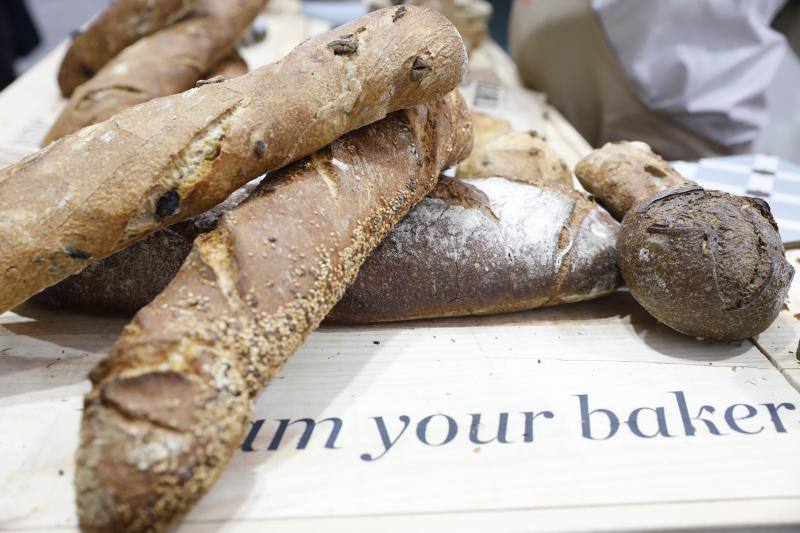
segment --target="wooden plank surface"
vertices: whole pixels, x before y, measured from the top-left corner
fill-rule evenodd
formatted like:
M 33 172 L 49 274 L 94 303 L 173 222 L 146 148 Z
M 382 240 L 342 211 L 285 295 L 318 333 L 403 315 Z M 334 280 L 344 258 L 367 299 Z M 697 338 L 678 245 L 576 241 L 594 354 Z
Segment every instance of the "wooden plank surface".
M 800 366 L 790 353 L 800 337 L 800 281 L 795 280 L 788 307 L 770 329 L 754 341 L 726 344 L 702 342 L 682 336 L 655 322 L 624 291 L 596 301 L 505 315 L 358 327 L 323 327 L 313 334 L 258 400 L 250 435 L 211 492 L 181 523 L 177 531 L 373 531 L 492 531 L 637 530 L 658 528 L 787 525 L 800 523 L 800 393 L 791 385 L 800 382 Z M 73 463 L 87 373 L 109 350 L 127 320 L 48 310 L 28 304 L 0 317 L 0 481 L 0 530 L 75 530 Z M 53 53 L 0 97 L 0 157 L 21 157 L 32 150 L 59 106 L 54 78 L 60 52 Z M 531 108 L 524 120 L 544 130 L 554 148 L 572 163 L 589 148 L 540 94 L 524 93 L 512 96 Z M 285 12 L 263 45 L 244 52 L 252 65 L 273 59 L 322 26 Z M 498 49 L 483 50 L 473 66 L 497 64 L 499 77 L 513 88 L 513 76 Z M 304 419 L 317 424 L 306 440 Z M 800 252 L 789 255 L 797 268 Z M 507 431 L 497 440 L 502 419 Z

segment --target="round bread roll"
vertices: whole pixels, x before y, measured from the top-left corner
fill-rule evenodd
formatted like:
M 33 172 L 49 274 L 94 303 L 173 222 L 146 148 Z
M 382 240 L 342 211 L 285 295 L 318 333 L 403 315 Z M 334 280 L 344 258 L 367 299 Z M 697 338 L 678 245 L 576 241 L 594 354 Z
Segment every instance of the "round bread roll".
M 635 299 L 655 318 L 679 332 L 696 337 L 726 341 L 738 340 L 754 336 L 766 329 L 778 314 L 789 289 L 794 271 L 786 260 L 776 224 L 766 203 L 756 198 L 740 197 L 695 186 L 689 186 L 665 191 L 638 203 L 625 215 L 617 240 L 618 262 L 624 279 Z

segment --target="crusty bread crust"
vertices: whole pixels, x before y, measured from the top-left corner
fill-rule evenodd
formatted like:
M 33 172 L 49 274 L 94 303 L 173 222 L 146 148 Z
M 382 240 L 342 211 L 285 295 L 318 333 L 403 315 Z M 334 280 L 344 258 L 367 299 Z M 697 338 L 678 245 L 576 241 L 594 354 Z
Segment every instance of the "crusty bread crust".
M 232 50 L 236 43 L 245 33 L 267 0 L 200 0 L 190 17 L 170 27 L 143 38 L 125 49 L 108 63 L 91 79 L 77 88 L 43 141 L 45 145 L 87 126 L 107 119 L 122 110 L 158 97 L 172 95 L 192 88 L 199 79 Z
M 263 182 L 251 198 L 223 216 L 217 229 L 198 237 L 189 256 L 172 283 L 127 326 L 108 358 L 92 372 L 93 390 L 86 396 L 76 474 L 79 514 L 83 528 L 90 530 L 160 530 L 195 503 L 216 479 L 243 436 L 257 394 L 337 302 L 369 253 L 404 215 L 432 188 L 440 171 L 466 156 L 472 146 L 467 107 L 456 91 L 437 103 L 395 113 L 381 121 L 346 135 L 310 157 L 282 169 Z
M 580 182 L 617 220 L 621 221 L 626 213 L 633 205 L 662 191 L 691 183 L 678 173 L 660 156 L 654 153 L 648 144 L 638 141 L 631 142 L 608 143 L 601 148 L 595 150 L 578 163 L 575 170 L 576 176 Z
M 77 87 L 90 79 L 107 63 L 125 48 L 143 37 L 170 25 L 188 13 L 198 0 L 116 0 L 84 30 L 75 34 L 59 69 L 58 82 L 64 96 L 69 97 Z
M 618 286 L 615 246 L 618 224 L 606 211 L 577 191 L 545 182 L 518 182 L 501 178 L 466 180 L 442 178 L 433 193 L 419 203 L 368 258 L 354 283 L 326 319 L 333 322 L 356 323 L 499 313 L 586 300 L 609 294 Z
M 448 20 L 434 11 L 409 5 L 367 14 L 331 32 L 307 40 L 280 61 L 226 82 L 210 84 L 177 95 L 156 99 L 124 111 L 105 122 L 87 127 L 54 143 L 0 172 L 0 312 L 5 311 L 46 287 L 161 228 L 206 211 L 248 181 L 316 151 L 348 131 L 372 123 L 395 110 L 438 99 L 457 86 L 466 69 L 466 53 L 459 34 Z

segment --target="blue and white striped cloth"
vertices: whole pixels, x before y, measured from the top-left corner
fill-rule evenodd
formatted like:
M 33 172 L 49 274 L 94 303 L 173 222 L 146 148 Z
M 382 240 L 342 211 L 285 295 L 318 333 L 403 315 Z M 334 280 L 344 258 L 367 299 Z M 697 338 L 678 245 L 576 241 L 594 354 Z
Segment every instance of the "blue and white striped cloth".
M 722 190 L 733 194 L 759 197 L 767 201 L 778 224 L 782 239 L 785 244 L 800 245 L 800 166 L 774 156 L 756 154 L 748 155 L 708 158 L 693 162 L 678 161 L 671 163 L 681 174 L 707 188 Z

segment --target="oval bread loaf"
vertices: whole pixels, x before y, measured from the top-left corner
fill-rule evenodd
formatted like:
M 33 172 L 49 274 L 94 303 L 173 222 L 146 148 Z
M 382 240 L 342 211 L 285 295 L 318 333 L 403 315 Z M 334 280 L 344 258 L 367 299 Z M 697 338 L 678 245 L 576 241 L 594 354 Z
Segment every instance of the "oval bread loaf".
M 440 98 L 457 86 L 466 69 L 466 53 L 459 34 L 448 20 L 434 11 L 411 5 L 369 13 L 331 32 L 307 40 L 281 60 L 240 77 L 147 102 L 59 140 L 18 163 L 0 171 L 0 313 L 45 288 L 157 230 L 210 209 L 248 181 L 318 150 L 348 131 L 376 121 L 392 111 Z
M 605 210 L 576 191 L 548 183 L 520 182 L 496 178 L 465 180 L 442 178 L 433 193 L 418 204 L 366 261 L 354 283 L 328 317 L 329 321 L 355 323 L 508 312 L 590 299 L 611 293 L 618 287 L 615 246 L 618 224 Z

